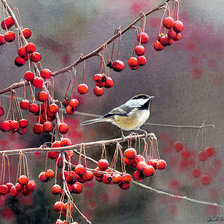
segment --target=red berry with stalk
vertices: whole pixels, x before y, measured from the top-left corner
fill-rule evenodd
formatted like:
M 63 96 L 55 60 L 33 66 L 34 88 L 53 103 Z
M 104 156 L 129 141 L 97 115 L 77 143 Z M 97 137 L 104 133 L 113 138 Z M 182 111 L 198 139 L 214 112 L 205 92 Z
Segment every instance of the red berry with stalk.
M 8 121 L 3 121 L 2 123 L 1 121 L 0 128 L 1 130 L 5 132 L 9 131 L 10 129 L 10 122 Z
M 28 126 L 29 124 L 29 122 L 25 119 L 21 119 L 19 122 L 19 126 L 22 128 L 24 128 Z
M 31 105 L 30 103 L 29 110 L 29 111 L 35 114 L 37 114 L 39 111 L 39 106 L 37 104 L 33 103 Z
M 168 45 L 169 42 L 169 38 L 167 34 L 166 35 L 162 35 L 159 39 L 159 42 L 164 46 Z
M 164 47 L 157 39 L 154 43 L 154 49 L 158 51 L 160 51 L 164 49 Z
M 142 66 L 146 64 L 146 57 L 144 56 L 140 56 L 138 57 L 137 58 L 139 67 L 140 66 Z
M 52 131 L 53 129 L 53 124 L 52 126 L 51 122 L 47 121 L 45 123 L 44 121 L 43 128 L 44 132 L 48 133 Z
M 109 164 L 108 160 L 104 159 L 100 159 L 98 162 L 98 166 L 100 169 L 101 170 L 105 171 L 109 166 Z
M 113 87 L 114 83 L 115 82 L 111 79 L 113 78 L 107 77 L 105 83 L 105 88 L 109 88 Z
M 148 165 L 143 169 L 143 173 L 145 177 L 149 177 L 154 175 L 155 170 L 153 166 L 149 165 Z
M 36 49 L 36 48 L 35 44 L 31 43 L 28 43 L 25 47 L 27 53 L 34 53 Z
M 6 43 L 5 36 L 0 34 L 0 45 L 2 45 Z
M 125 66 L 123 61 L 119 60 L 116 60 L 112 65 L 113 70 L 119 72 L 123 70 L 124 70 Z
M 41 54 L 38 52 L 34 52 L 31 56 L 31 60 L 34 62 L 39 62 L 41 59 Z
M 173 25 L 173 27 L 174 31 L 178 33 L 183 31 L 184 28 L 183 23 L 182 21 L 178 20 L 176 20 Z
M 5 33 L 5 40 L 8 42 L 13 42 L 15 39 L 15 33 L 13 31 L 9 31 Z
M 80 102 L 76 99 L 74 98 L 69 101 L 69 105 L 75 108 L 78 107 L 79 103 Z
M 28 28 L 24 28 L 22 31 L 23 34 L 26 39 L 29 39 L 31 37 L 32 33 L 30 29 Z
M 33 127 L 33 132 L 36 134 L 41 135 L 39 134 L 43 133 L 43 127 L 40 123 L 36 123 Z
M 140 56 L 144 55 L 145 51 L 145 48 L 141 45 L 139 45 L 135 47 L 135 54 L 138 56 Z
M 171 16 L 164 18 L 163 22 L 163 26 L 167 28 L 168 29 L 174 28 L 173 27 L 174 23 L 174 21 L 173 17 L 169 17 Z
M 42 102 L 46 102 L 48 100 L 49 96 L 47 92 L 43 91 L 39 92 L 38 96 L 38 100 Z
M 88 86 L 87 85 L 83 83 L 82 85 L 81 83 L 78 87 L 78 92 L 81 94 L 86 94 L 88 91 Z
M 28 71 L 24 74 L 24 78 L 28 81 L 32 81 L 34 78 L 34 73 L 30 71 Z
M 129 148 L 124 151 L 124 156 L 125 156 L 129 159 L 134 159 L 136 155 L 136 150 L 133 148 Z
M 8 17 L 4 20 L 1 22 L 1 26 L 3 30 L 10 29 L 15 23 L 14 19 L 13 18 L 9 16 L 10 17 Z
M 40 77 L 35 77 L 32 81 L 33 86 L 36 88 L 38 88 L 42 87 L 43 83 L 43 79 Z
M 41 69 L 40 76 L 44 79 L 49 79 L 50 78 L 52 74 L 50 70 L 48 69 L 43 69 L 42 71 Z
M 161 170 L 166 168 L 167 165 L 165 160 L 158 160 L 157 165 L 157 169 Z
M 19 48 L 18 51 L 18 55 L 21 57 L 25 57 L 27 54 L 26 50 L 24 46 L 23 46 Z
M 168 33 L 168 37 L 172 39 L 176 39 L 177 33 L 172 29 L 170 29 Z
M 148 34 L 144 32 L 141 32 L 139 35 L 138 33 L 137 40 L 141 42 L 140 43 L 144 44 L 148 42 L 149 38 Z
M 59 132 L 62 134 L 66 134 L 68 132 L 69 128 L 67 124 L 65 123 L 61 123 L 59 126 Z
M 103 88 L 102 88 L 98 86 L 97 85 L 94 89 L 94 93 L 96 96 L 100 96 L 103 95 L 104 91 Z
M 51 113 L 55 113 L 54 114 L 58 112 L 58 108 L 57 104 L 53 103 L 49 106 L 49 110 Z

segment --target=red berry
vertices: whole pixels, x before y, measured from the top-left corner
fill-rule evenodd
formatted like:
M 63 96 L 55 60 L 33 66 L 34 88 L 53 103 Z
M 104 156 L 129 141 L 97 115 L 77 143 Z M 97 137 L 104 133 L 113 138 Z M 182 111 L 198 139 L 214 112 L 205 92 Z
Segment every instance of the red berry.
M 40 123 L 36 123 L 33 127 L 33 131 L 34 133 L 39 135 L 39 134 L 43 133 L 43 127 Z
M 113 177 L 109 174 L 104 174 L 102 179 L 105 184 L 111 184 L 113 179 L 111 178 Z
M 27 54 L 26 50 L 24 46 L 23 46 L 19 48 L 18 51 L 18 55 L 21 57 L 25 57 Z
M 174 41 L 177 41 L 181 39 L 181 33 L 177 33 L 176 36 L 176 38 L 174 38 Z
M 34 191 L 36 187 L 36 183 L 32 180 L 30 180 L 27 184 L 26 186 L 28 191 L 33 192 Z
M 0 34 L 0 45 L 2 45 L 6 43 L 5 36 Z
M 216 153 L 214 148 L 212 147 L 207 147 L 205 150 L 209 157 L 215 155 L 215 153 Z
M 60 143 L 61 147 L 65 146 L 69 146 L 73 144 L 72 143 L 70 139 L 66 138 L 62 138 L 61 142 Z
M 165 18 L 164 18 L 163 22 L 163 26 L 169 29 L 173 28 L 174 23 L 174 19 L 171 17 L 167 17 Z
M 206 161 L 207 160 L 209 156 L 207 152 L 205 151 L 201 151 L 198 153 L 198 157 L 200 161 Z
M 39 62 L 41 59 L 41 54 L 38 52 L 34 52 L 31 56 L 31 60 L 34 62 Z
M 143 44 L 147 43 L 149 39 L 149 37 L 147 33 L 143 32 L 142 31 L 139 35 L 138 33 L 137 40 L 139 41 Z
M 154 175 L 155 170 L 154 167 L 150 165 L 145 165 L 147 166 L 143 169 L 143 173 L 145 177 L 149 177 Z
M 182 21 L 178 20 L 176 20 L 173 25 L 173 27 L 174 31 L 178 33 L 183 31 L 184 27 Z
M 23 66 L 25 63 L 25 59 L 19 56 L 15 58 L 15 65 L 19 67 Z
M 15 131 L 19 128 L 19 124 L 16 120 L 12 120 L 10 124 L 10 130 Z
M 83 188 L 81 183 L 77 182 L 73 184 L 72 187 L 72 192 L 77 194 L 81 193 Z
M 54 151 L 49 151 L 48 154 L 48 158 L 53 159 L 57 159 L 59 155 L 60 152 Z M 57 146 L 60 147 L 60 146 L 61 145 Z M 60 142 L 59 141 L 59 143 L 60 143 Z
M 22 128 L 24 128 L 28 126 L 29 122 L 25 119 L 21 119 L 19 122 L 19 126 Z
M 36 48 L 35 44 L 31 43 L 28 43 L 25 47 L 27 53 L 34 53 L 36 49 Z
M 148 161 L 148 165 L 152 165 L 155 169 L 157 168 L 157 164 L 159 160 L 157 159 L 151 159 Z
M 38 100 L 42 102 L 46 102 L 48 100 L 49 96 L 47 92 L 43 91 L 39 92 L 38 96 Z
M 139 45 L 135 47 L 135 52 L 137 56 L 141 56 L 144 55 L 145 51 L 145 48 L 141 45 Z
M 125 183 L 121 182 L 119 185 L 119 187 L 123 190 L 125 190 L 129 188 L 130 187 L 130 183 Z
M 75 170 L 76 174 L 81 175 L 83 175 L 86 171 L 86 169 L 83 165 L 79 164 L 75 167 Z
M 4 115 L 4 113 L 5 113 L 3 108 L 0 106 L 0 117 Z
M 129 148 L 124 151 L 124 156 L 125 156 L 129 159 L 134 159 L 136 155 L 136 150 L 133 148 Z
M 37 114 L 39 111 L 39 106 L 37 104 L 33 103 L 31 105 L 30 103 L 29 110 L 31 112 Z
M 31 37 L 31 33 L 32 34 L 30 29 L 28 28 L 24 28 L 22 31 L 23 34 L 26 39 L 29 39 Z
M 137 56 L 138 63 L 141 67 L 142 66 L 146 64 L 146 57 L 144 56 L 139 56 L 138 58 Z
M 124 62 L 120 60 L 116 60 L 113 64 L 112 66 L 114 71 L 120 72 L 121 71 L 125 68 Z
M 177 33 L 172 29 L 170 29 L 168 33 L 168 37 L 172 39 L 176 39 Z
M 43 69 L 42 71 L 41 69 L 40 76 L 45 79 L 49 79 L 50 78 L 52 73 L 51 72 L 49 69 Z
M 13 42 L 15 39 L 15 33 L 11 31 L 9 31 L 5 33 L 5 40 L 8 42 Z
M 53 124 L 52 126 L 51 122 L 47 121 L 45 123 L 44 121 L 43 128 L 44 132 L 48 133 L 52 131 L 53 129 Z
M 174 145 L 175 150 L 178 152 L 182 151 L 184 148 L 184 146 L 182 142 L 175 142 Z
M 169 39 L 169 43 L 166 45 L 171 45 L 172 44 L 174 40 L 170 38 Z
M 197 168 L 192 171 L 192 176 L 196 178 L 200 176 L 201 172 L 200 169 Z
M 164 47 L 157 39 L 154 43 L 154 49 L 158 51 L 160 51 L 164 49 Z
M 0 184 L 0 195 L 4 195 L 8 193 L 9 191 L 9 187 L 8 189 L 7 185 L 2 184 L 1 186 Z
M 131 175 L 129 174 L 123 174 L 122 178 L 121 179 L 122 182 L 125 183 L 130 183 L 132 179 Z
M 208 175 L 203 175 L 202 178 L 202 184 L 206 185 L 210 184 L 211 180 L 211 177 Z
M 119 184 L 121 182 L 121 178 L 122 179 L 120 174 L 116 174 L 116 173 L 112 175 L 112 180 L 114 184 Z
M 8 121 L 3 121 L 2 123 L 1 121 L 0 127 L 2 131 L 6 132 L 10 130 L 10 122 Z
M 94 177 L 94 174 L 90 171 L 86 170 L 86 171 L 83 175 L 83 177 L 82 175 L 83 180 L 87 181 L 91 181 Z
M 142 174 L 139 170 L 136 170 L 134 173 L 134 179 L 138 181 L 142 181 L 144 178 L 143 172 Z
M 4 20 L 1 22 L 1 26 L 3 30 L 10 29 L 15 23 L 14 19 L 13 18 L 9 16 L 10 17 L 8 17 Z
M 28 81 L 32 81 L 34 78 L 34 73 L 30 71 L 28 71 L 24 74 L 24 78 Z
M 83 83 L 82 85 L 81 83 L 78 87 L 78 92 L 81 94 L 86 94 L 88 91 L 88 86 L 87 85 Z
M 58 111 L 58 106 L 54 103 L 49 106 L 49 111 L 52 113 L 57 113 Z
M 40 181 L 45 182 L 49 181 L 48 180 L 48 179 L 45 174 L 45 172 L 41 172 L 39 175 L 39 177 Z
M 128 159 L 126 156 L 125 158 L 124 156 L 123 161 L 126 165 L 132 165 L 134 161 L 134 159 Z
M 135 156 L 135 163 L 137 164 L 141 161 L 145 161 L 145 159 L 141 154 L 140 156 L 139 154 Z
M 75 108 L 70 105 L 68 105 L 67 104 L 66 109 L 67 114 L 71 115 L 74 114 L 75 110 Z
M 56 184 L 52 186 L 51 190 L 52 194 L 61 194 L 62 192 L 62 191 L 61 187 L 57 184 Z
M 36 48 L 35 44 L 31 43 L 28 43 L 25 47 L 27 53 L 31 54 L 32 53 L 36 50 Z
M 22 188 L 21 184 L 20 183 L 16 183 L 15 186 L 15 188 L 17 192 L 21 192 Z
M 29 178 L 27 176 L 23 175 L 21 175 L 18 179 L 19 184 L 21 185 L 25 185 L 29 182 Z
M 45 171 L 45 176 L 50 179 L 52 179 L 54 176 L 54 171 L 51 169 L 49 169 Z
M 158 160 L 157 165 L 157 169 L 161 170 L 166 168 L 167 165 L 165 160 Z
M 96 96 L 100 96 L 103 95 L 104 91 L 103 88 L 102 88 L 98 86 L 97 85 L 94 89 L 94 93 Z
M 114 83 L 115 82 L 111 79 L 113 78 L 107 77 L 106 80 L 105 84 L 105 88 L 109 88 L 113 87 Z
M 101 74 L 95 74 L 93 78 L 94 81 L 97 82 L 102 82 L 103 80 L 103 75 Z
M 167 34 L 166 35 L 162 35 L 159 39 L 159 42 L 164 46 L 168 45 L 169 42 L 169 38 Z
M 18 192 L 16 190 L 15 186 L 12 186 L 9 191 L 9 195 L 12 197 L 15 197 L 16 196 Z
M 59 132 L 62 134 L 66 134 L 68 132 L 69 128 L 67 124 L 65 123 L 61 123 L 59 126 Z
M 128 60 L 128 65 L 132 67 L 138 66 L 138 61 L 136 57 L 130 57 Z
M 74 98 L 69 101 L 69 105 L 75 108 L 78 107 L 79 103 L 80 102 L 76 99 Z
M 105 171 L 109 166 L 109 164 L 107 160 L 105 159 L 100 159 L 98 162 L 98 166 L 101 170 Z
M 145 161 L 142 161 L 138 162 L 136 167 L 138 171 L 139 170 L 141 172 L 143 172 L 143 170 L 147 165 Z
M 59 201 L 55 203 L 54 206 L 54 210 L 57 212 L 61 212 L 63 208 L 64 204 L 63 202 Z M 61 224 L 62 224 L 62 223 L 61 222 Z
M 32 83 L 35 88 L 39 88 L 42 87 L 43 83 L 43 79 L 40 77 L 35 77 L 32 82 Z

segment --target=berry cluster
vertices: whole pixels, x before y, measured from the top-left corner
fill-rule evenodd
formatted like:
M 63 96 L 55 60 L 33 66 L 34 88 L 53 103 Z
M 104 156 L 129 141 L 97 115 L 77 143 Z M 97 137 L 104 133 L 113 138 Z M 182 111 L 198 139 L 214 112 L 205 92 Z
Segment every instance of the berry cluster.
M 36 187 L 36 183 L 32 180 L 29 180 L 28 176 L 22 175 L 18 178 L 18 182 L 15 185 L 9 182 L 5 184 L 1 184 L 0 187 L 0 195 L 5 195 L 5 196 L 9 195 L 12 197 L 17 197 L 21 195 L 26 196 L 27 196 L 31 195 L 34 191 Z
M 177 41 L 181 39 L 181 32 L 182 32 L 184 27 L 182 21 L 178 20 L 175 20 L 174 22 L 174 18 L 169 16 L 165 18 L 164 17 L 163 24 L 164 28 L 166 28 L 166 30 L 164 33 L 160 33 L 158 38 L 159 39 L 154 42 L 154 49 L 158 51 L 160 51 L 164 49 L 167 45 L 170 45 L 174 42 L 172 41 Z
M 145 160 L 145 159 L 142 155 L 138 154 L 137 156 L 136 150 L 133 148 L 129 148 L 125 150 L 124 155 L 125 156 L 123 160 L 126 165 L 130 165 L 134 168 L 136 168 L 134 175 L 135 180 L 140 181 L 141 181 L 145 178 L 143 177 L 148 177 L 153 176 L 156 169 L 161 170 L 165 169 L 167 165 L 166 164 L 165 160 L 157 159 L 149 159 L 147 164 Z

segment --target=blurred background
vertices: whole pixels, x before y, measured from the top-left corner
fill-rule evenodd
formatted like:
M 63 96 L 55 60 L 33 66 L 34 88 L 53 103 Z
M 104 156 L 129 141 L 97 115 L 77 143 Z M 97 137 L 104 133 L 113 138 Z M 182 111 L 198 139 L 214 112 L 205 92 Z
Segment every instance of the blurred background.
M 198 134 L 198 130 L 185 128 L 172 128 L 147 125 L 143 128 L 149 132 L 154 132 L 158 138 L 161 158 L 167 161 L 167 169 L 156 173 L 153 177 L 146 179 L 143 183 L 160 190 L 179 195 L 185 195 L 191 198 L 224 204 L 223 175 L 224 96 L 223 62 L 224 56 L 224 43 L 222 38 L 224 34 L 222 0 L 207 1 L 199 0 L 181 0 L 179 19 L 183 21 L 184 27 L 181 40 L 175 42 L 160 52 L 154 51 L 153 44 L 158 35 L 162 11 L 158 11 L 147 17 L 146 26 L 146 31 L 149 35 L 149 42 L 145 45 L 147 61 L 146 65 L 134 70 L 128 68 L 127 62 L 133 51 L 137 35 L 133 29 L 125 33 L 122 37 L 120 59 L 125 62 L 126 68 L 120 74 L 110 69 L 110 75 L 115 83 L 112 89 L 106 89 L 102 97 L 96 97 L 93 92 L 94 86 L 93 75 L 99 72 L 100 58 L 94 57 L 86 61 L 86 83 L 89 87 L 89 92 L 81 97 L 76 91 L 76 96 L 81 101 L 77 111 L 98 115 L 103 115 L 116 106 L 120 105 L 136 94 L 143 93 L 156 96 L 152 104 L 152 110 L 149 122 L 161 124 L 186 125 L 201 125 L 205 122 L 215 125 L 215 129 L 211 128 L 204 129 Z M 8 0 L 10 6 L 19 8 L 23 25 L 30 28 L 32 32 L 31 42 L 35 43 L 38 51 L 42 54 L 42 65 L 50 70 L 55 71 L 70 64 L 78 58 L 80 53 L 85 55 L 95 49 L 112 36 L 116 28 L 130 24 L 141 12 L 145 12 L 158 6 L 162 1 L 131 0 L 127 1 L 110 0 L 56 1 L 50 0 L 46 1 Z M 117 186 L 109 186 L 95 181 L 90 184 L 85 184 L 82 194 L 74 196 L 74 200 L 82 212 L 94 223 L 144 224 L 175 223 L 187 224 L 194 223 L 207 223 L 210 217 L 224 217 L 223 212 L 217 207 L 199 204 L 184 200 L 179 200 L 153 192 L 133 184 L 128 190 L 124 191 Z M 59 198 L 51 194 L 50 189 L 54 182 L 41 183 L 38 178 L 39 173 L 44 170 L 45 154 L 36 153 L 27 155 L 31 177 L 37 182 L 37 188 L 34 194 L 29 197 L 18 199 L 0 197 L 0 223 L 54 223 L 58 216 L 53 209 L 53 205 Z M 69 124 L 70 132 L 66 135 L 75 143 L 85 142 L 120 137 L 120 129 L 108 124 L 102 124 L 80 127 L 79 123 L 93 117 L 76 114 L 64 118 Z M 25 66 L 19 68 L 14 65 L 17 49 L 17 43 L 0 45 L 0 67 L 1 89 L 22 79 L 27 67 Z M 0 132 L 0 144 L 1 150 L 29 147 L 38 147 L 45 142 L 50 140 L 51 136 L 45 135 L 38 136 L 32 133 L 32 123 L 24 136 Z M 55 76 L 55 97 L 62 101 L 70 79 L 68 73 Z M 215 147 L 216 154 L 205 161 L 200 161 L 197 154 L 208 146 Z M 96 159 L 100 158 L 102 148 L 94 147 L 87 150 L 87 155 Z M 18 157 L 14 155 L 11 159 L 11 170 L 13 179 L 17 170 Z M 7 111 L 9 103 L 9 93 L 0 96 L 3 108 Z M 175 141 L 182 141 L 185 146 L 184 152 L 176 152 L 173 145 Z M 77 84 L 82 83 L 82 73 L 83 63 L 77 66 Z M 192 177 L 192 171 L 196 168 L 201 168 L 201 175 L 197 178 Z M 207 175 L 211 178 L 211 182 L 205 186 L 202 182 L 203 175 Z M 86 223 L 76 211 L 73 218 L 80 223 Z M 107 146 L 109 158 L 113 156 L 114 146 Z M 31 121 L 36 122 L 36 117 L 23 113 Z M 17 90 L 18 96 L 23 96 L 23 88 Z M 115 43 L 115 56 L 118 43 L 118 39 Z M 89 167 L 95 168 L 94 164 L 88 163 Z

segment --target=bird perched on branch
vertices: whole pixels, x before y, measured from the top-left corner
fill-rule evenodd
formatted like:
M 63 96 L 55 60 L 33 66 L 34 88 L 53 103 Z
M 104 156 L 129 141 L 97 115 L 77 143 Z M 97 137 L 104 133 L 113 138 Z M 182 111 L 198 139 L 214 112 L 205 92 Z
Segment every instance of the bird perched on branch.
M 154 97 L 155 96 L 151 96 L 144 94 L 138 94 L 130 99 L 125 103 L 120 106 L 113 109 L 108 113 L 98 118 L 90 120 L 84 121 L 79 125 L 85 125 L 92 124 L 100 122 L 109 122 L 115 125 L 121 129 L 123 140 L 125 137 L 123 133 L 123 130 L 128 131 L 137 131 L 139 130 L 144 132 L 147 137 L 148 133 L 146 131 L 141 129 L 141 127 L 148 119 L 150 115 L 150 106 L 151 102 Z

